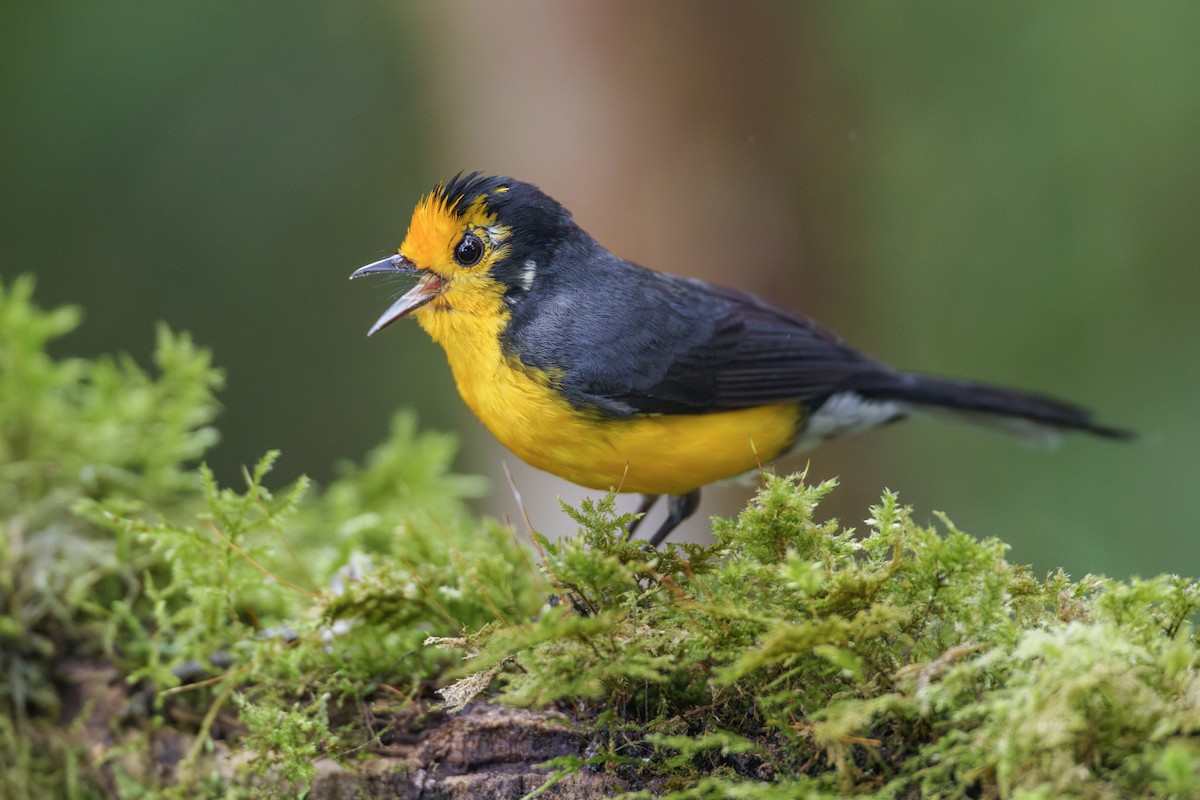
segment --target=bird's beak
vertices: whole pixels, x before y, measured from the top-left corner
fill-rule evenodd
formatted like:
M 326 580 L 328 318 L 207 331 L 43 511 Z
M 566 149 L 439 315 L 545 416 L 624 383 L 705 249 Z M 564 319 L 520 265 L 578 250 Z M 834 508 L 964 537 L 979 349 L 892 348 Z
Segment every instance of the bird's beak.
M 402 254 L 398 254 L 357 269 L 349 278 L 353 279 L 366 275 L 383 273 L 394 274 L 418 274 L 422 276 L 415 286 L 398 299 L 381 315 L 368 332 L 369 336 L 386 327 L 436 298 L 443 287 L 444 281 L 432 272 L 421 270 L 409 259 Z

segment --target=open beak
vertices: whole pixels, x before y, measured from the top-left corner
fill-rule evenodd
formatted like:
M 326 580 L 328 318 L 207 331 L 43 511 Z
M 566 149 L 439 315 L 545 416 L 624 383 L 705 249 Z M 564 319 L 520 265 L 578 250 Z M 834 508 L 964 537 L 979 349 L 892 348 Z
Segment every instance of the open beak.
M 379 318 L 368 332 L 369 336 L 386 327 L 436 298 L 443 288 L 444 281 L 434 273 L 417 268 L 413 262 L 400 253 L 360 268 L 349 277 L 353 279 L 366 275 L 383 273 L 418 274 L 422 276 L 416 285 L 393 303 Z

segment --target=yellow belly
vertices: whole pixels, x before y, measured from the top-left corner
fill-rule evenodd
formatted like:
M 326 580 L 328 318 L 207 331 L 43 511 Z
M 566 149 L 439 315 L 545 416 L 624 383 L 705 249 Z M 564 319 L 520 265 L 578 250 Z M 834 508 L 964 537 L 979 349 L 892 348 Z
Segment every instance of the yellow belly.
M 771 460 L 791 443 L 798 420 L 798 409 L 793 404 L 702 415 L 655 415 L 624 420 L 596 419 L 556 409 L 543 417 L 543 424 L 536 427 L 523 426 L 493 414 L 483 420 L 501 442 L 528 463 L 588 488 L 655 494 L 680 494 L 752 469 Z
M 445 348 L 459 391 L 465 402 L 497 439 L 525 462 L 587 488 L 654 494 L 682 494 L 718 480 L 748 471 L 773 459 L 792 444 L 800 421 L 800 407 L 793 403 L 698 415 L 649 415 L 617 420 L 575 409 L 552 388 L 550 377 L 532 372 L 507 360 L 500 350 L 497 334 L 475 326 L 448 325 L 447 312 L 432 309 L 418 318 L 424 328 Z

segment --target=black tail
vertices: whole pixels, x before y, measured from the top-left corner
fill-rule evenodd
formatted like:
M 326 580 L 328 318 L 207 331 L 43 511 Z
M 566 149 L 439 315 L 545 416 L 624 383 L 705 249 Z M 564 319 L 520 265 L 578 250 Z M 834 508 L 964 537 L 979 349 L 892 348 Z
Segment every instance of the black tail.
M 910 373 L 891 372 L 864 376 L 863 385 L 853 388 L 865 397 L 900 401 L 914 405 L 914 410 L 943 410 L 960 413 L 972 422 L 1001 427 L 1012 433 L 1040 435 L 1065 430 L 1079 430 L 1107 438 L 1122 439 L 1132 438 L 1132 432 L 1097 424 L 1088 410 L 1046 396 L 1010 389 Z

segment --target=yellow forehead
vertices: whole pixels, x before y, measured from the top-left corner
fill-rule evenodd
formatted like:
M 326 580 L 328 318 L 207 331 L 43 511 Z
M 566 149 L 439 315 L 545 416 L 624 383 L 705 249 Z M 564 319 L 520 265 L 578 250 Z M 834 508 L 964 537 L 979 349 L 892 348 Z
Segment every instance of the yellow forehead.
M 484 194 L 458 204 L 462 211 L 456 211 L 441 192 L 440 188 L 422 198 L 414 210 L 410 225 L 400 251 L 420 268 L 431 269 L 443 268 L 453 264 L 452 251 L 464 231 L 475 228 L 484 230 L 494 243 L 505 231 L 498 226 L 496 216 L 488 211 Z

